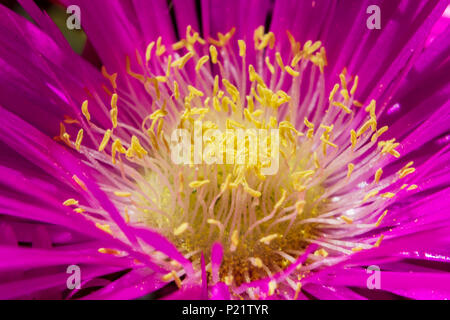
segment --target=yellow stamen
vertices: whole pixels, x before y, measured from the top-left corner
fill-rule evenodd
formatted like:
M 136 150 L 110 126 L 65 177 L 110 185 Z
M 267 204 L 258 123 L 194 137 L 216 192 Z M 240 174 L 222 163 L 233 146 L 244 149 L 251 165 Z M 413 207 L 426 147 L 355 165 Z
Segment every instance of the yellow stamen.
M 245 41 L 241 40 L 238 40 L 239 51 L 239 55 L 240 57 L 244 57 L 246 54 L 246 45 Z
M 314 254 L 314 255 L 319 256 L 321 256 L 325 258 L 328 256 L 328 252 L 324 249 L 322 248 L 320 249 L 315 251 Z
M 275 291 L 277 288 L 277 282 L 275 280 L 271 280 L 273 281 L 270 281 L 268 287 L 269 285 L 268 296 L 272 296 L 275 292 Z
M 375 247 L 379 247 L 383 239 L 384 239 L 384 235 L 382 234 L 378 239 L 374 245 L 373 246 Z
M 89 122 L 91 118 L 89 111 L 88 110 L 88 100 L 85 100 L 82 104 L 82 112 L 85 117 Z
M 67 200 L 63 202 L 64 207 L 65 206 L 78 205 L 79 202 L 76 200 L 72 198 L 71 199 L 67 199 Z
M 379 191 L 377 190 L 373 190 L 369 192 L 364 196 L 363 201 L 364 202 L 368 200 L 369 198 L 373 197 L 379 193 Z
M 112 235 L 112 231 L 111 230 L 110 225 L 106 224 L 104 224 L 96 223 L 96 227 L 103 231 Z
M 218 53 L 216 47 L 214 45 L 210 45 L 209 49 L 211 57 L 211 60 L 213 64 L 216 64 L 217 63 L 217 59 Z
M 80 129 L 78 132 L 75 144 L 77 152 L 78 151 L 80 150 L 81 143 L 83 138 L 83 131 L 84 133 L 83 129 Z
M 299 72 L 294 70 L 289 66 L 285 66 L 285 71 L 290 74 L 290 75 L 294 77 L 297 77 L 301 74 Z
M 186 231 L 188 229 L 189 225 L 187 222 L 183 222 L 185 223 L 182 223 L 179 227 L 175 228 L 173 233 L 174 233 L 175 236 L 179 236 L 180 235 Z
M 196 72 L 198 73 L 203 65 L 208 61 L 209 61 L 209 57 L 210 56 L 206 55 L 202 57 L 198 60 L 198 61 L 195 68 Z
M 378 219 L 375 225 L 377 227 L 379 227 L 383 219 L 386 215 L 388 211 L 389 210 L 385 210 L 383 213 Z
M 98 151 L 102 152 L 105 148 L 110 139 L 111 135 L 111 130 L 109 129 L 107 129 L 104 135 L 100 145 L 98 149 Z
M 193 181 L 189 183 L 189 187 L 193 188 L 194 189 L 200 188 L 201 187 L 209 183 L 211 181 L 209 180 L 196 180 L 198 181 Z
M 351 175 L 354 169 L 354 165 L 353 163 L 349 163 L 348 166 L 347 177 L 348 179 Z
M 382 168 L 380 168 L 376 171 L 374 181 L 375 183 L 379 183 L 381 176 L 383 172 Z
M 264 244 L 266 245 L 270 245 L 271 242 L 277 238 L 281 237 L 281 235 L 277 234 L 276 232 L 275 234 L 271 234 L 260 239 L 259 241 Z
M 391 192 L 387 192 L 379 195 L 384 198 L 389 198 L 389 199 L 394 197 L 395 195 L 396 194 Z
M 87 191 L 87 188 L 83 181 L 79 179 L 76 175 L 73 175 L 72 178 L 84 191 Z
M 114 195 L 115 195 L 119 197 L 131 197 L 132 194 L 130 192 L 116 191 L 115 190 Z
M 350 218 L 344 215 L 340 216 L 340 218 L 348 224 L 352 224 L 353 223 L 353 219 Z

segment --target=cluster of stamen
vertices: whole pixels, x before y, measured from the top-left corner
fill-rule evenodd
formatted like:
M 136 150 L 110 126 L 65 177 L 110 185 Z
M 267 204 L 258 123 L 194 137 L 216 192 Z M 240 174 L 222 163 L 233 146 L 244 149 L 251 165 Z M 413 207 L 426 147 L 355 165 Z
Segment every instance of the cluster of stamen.
M 282 55 L 273 32 L 265 33 L 263 26 L 255 30 L 251 56 L 247 55 L 247 42 L 237 39 L 238 57 L 235 50 L 234 31 L 218 35 L 218 39 L 203 39 L 188 26 L 185 38 L 176 43 L 168 50 L 160 38 L 148 45 L 143 55 L 137 50 L 135 60 L 126 57 L 127 74 L 140 83 L 150 98 L 151 106 L 133 100 L 133 107 L 139 110 L 140 123 L 135 125 L 121 120 L 122 105 L 129 105 L 128 96 L 122 99 L 117 84 L 117 74 L 109 74 L 104 67 L 101 72 L 110 82 L 104 89 L 110 97 L 109 114 L 111 124 L 109 128 L 98 127 L 89 112 L 87 99 L 80 108 L 85 120 L 74 141 L 61 122 L 59 139 L 85 156 L 89 164 L 99 172 L 99 184 L 121 212 L 126 223 L 154 228 L 171 240 L 197 267 L 203 254 L 210 269 L 209 258 L 212 243 L 221 242 L 225 252 L 219 279 L 234 287 L 253 280 L 272 276 L 297 260 L 308 244 L 314 243 L 320 246 L 313 256 L 282 284 L 271 281 L 269 294 L 293 291 L 298 296 L 302 275 L 324 264 L 331 264 L 354 252 L 380 245 L 382 237 L 355 243 L 347 239 L 379 226 L 386 213 L 386 201 L 394 197 L 398 191 L 416 189 L 415 185 L 404 185 L 396 191 L 383 192 L 394 182 L 414 172 L 410 162 L 394 176 L 382 179 L 383 169 L 377 165 L 388 155 L 400 157 L 395 140 L 377 141 L 388 128 L 377 126 L 376 102 L 372 99 L 365 108 L 355 97 L 359 76 L 351 76 L 344 70 L 330 93 L 326 96 L 323 70 L 327 63 L 325 50 L 320 41 L 300 45 L 288 31 L 287 36 L 291 47 Z M 171 133 L 178 128 L 189 132 L 194 145 L 195 127 L 199 122 L 204 142 L 202 150 L 194 150 L 188 157 L 189 163 L 175 164 L 171 157 L 172 146 Z M 264 169 L 273 165 L 272 147 L 252 150 L 249 143 L 255 131 L 278 129 L 280 160 L 276 174 L 264 174 Z M 120 237 L 121 233 L 104 212 L 93 205 L 80 203 L 73 198 L 63 203 L 93 221 L 100 229 Z M 181 285 L 179 264 L 173 263 L 173 270 L 163 278 Z M 248 130 L 242 142 L 226 132 L 235 129 Z M 231 161 L 226 161 L 230 149 L 215 148 L 214 138 L 231 147 Z M 223 135 L 205 140 L 207 130 L 222 130 Z M 268 134 L 262 139 L 265 146 L 272 146 L 274 138 Z M 99 248 L 101 253 L 120 254 L 116 249 Z M 86 192 L 86 188 L 80 177 L 74 176 L 74 181 Z M 80 121 L 66 117 L 64 124 L 79 125 Z M 85 134 L 91 140 L 88 145 L 81 144 Z M 254 298 L 258 295 L 250 290 L 248 296 Z M 239 156 L 246 160 L 238 163 Z

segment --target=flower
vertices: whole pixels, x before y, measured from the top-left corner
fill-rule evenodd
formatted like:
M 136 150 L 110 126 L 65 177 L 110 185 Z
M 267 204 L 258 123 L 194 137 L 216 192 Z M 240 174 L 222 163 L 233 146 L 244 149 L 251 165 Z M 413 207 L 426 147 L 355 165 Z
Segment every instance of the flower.
M 137 298 L 153 292 L 153 297 L 216 299 L 338 299 L 387 298 L 448 298 L 449 227 L 448 188 L 449 170 L 448 27 L 430 40 L 428 35 L 445 10 L 446 2 L 379 2 L 384 21 L 380 30 L 366 28 L 367 11 L 363 4 L 353 5 L 321 1 L 263 1 L 256 6 L 237 2 L 215 2 L 153 1 L 74 1 L 82 10 L 81 20 L 93 49 L 103 65 L 100 69 L 72 51 L 50 19 L 31 1 L 19 1 L 37 25 L 31 23 L 0 6 L 1 41 L 0 138 L 2 142 L 1 182 L 0 289 L 1 298 L 70 298 L 105 299 Z M 186 163 L 174 163 L 173 150 L 178 141 L 177 128 L 195 145 L 184 157 Z M 81 271 L 81 286 L 69 288 L 67 267 L 76 265 Z M 243 140 L 233 134 L 237 129 L 246 130 Z M 277 130 L 278 135 L 262 134 L 262 130 Z M 381 272 L 374 283 L 370 272 Z M 251 150 L 257 136 L 260 147 Z M 199 139 L 205 145 L 195 149 Z

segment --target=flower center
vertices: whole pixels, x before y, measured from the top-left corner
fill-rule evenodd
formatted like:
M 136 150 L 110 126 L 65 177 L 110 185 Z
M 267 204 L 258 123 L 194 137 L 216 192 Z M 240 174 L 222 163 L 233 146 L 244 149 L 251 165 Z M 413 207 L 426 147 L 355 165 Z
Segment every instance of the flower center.
M 345 241 L 345 237 L 365 232 L 379 225 L 386 212 L 384 202 L 394 196 L 395 192 L 383 192 L 395 181 L 414 171 L 409 163 L 395 178 L 380 182 L 383 171 L 379 165 L 388 154 L 399 158 L 396 139 L 376 142 L 388 127 L 377 128 L 376 104 L 373 100 L 361 111 L 363 104 L 354 99 L 359 77 L 349 76 L 345 70 L 340 75 L 340 82 L 326 95 L 323 70 L 327 63 L 325 50 L 319 42 L 308 41 L 302 46 L 288 32 L 289 48 L 278 45 L 272 32 L 264 33 L 263 27 L 256 29 L 252 44 L 243 40 L 233 41 L 234 30 L 206 41 L 188 26 L 185 39 L 173 44 L 169 53 L 160 39 L 149 44 L 144 57 L 136 50 L 136 61 L 127 60 L 128 81 L 138 81 L 148 97 L 148 106 L 117 89 L 117 74 L 110 75 L 103 67 L 103 74 L 110 81 L 111 89 L 104 88 L 110 96 L 110 129 L 104 129 L 91 118 L 86 100 L 81 109 L 86 121 L 73 143 L 63 124 L 59 139 L 84 154 L 99 173 L 99 183 L 122 213 L 127 223 L 155 228 L 169 239 L 197 266 L 203 253 L 208 263 L 212 244 L 219 241 L 224 247 L 224 257 L 220 272 L 221 281 L 235 285 L 273 275 L 295 261 L 310 243 L 320 244 L 321 248 L 307 263 L 311 266 L 323 264 L 355 251 L 369 248 L 374 244 Z M 94 219 L 90 213 L 102 214 L 89 205 L 82 205 L 70 198 L 65 205 L 78 205 L 77 210 L 96 222 L 99 227 L 115 234 L 114 226 L 106 220 Z M 97 148 L 81 145 L 85 129 Z M 305 273 L 313 267 L 303 266 Z M 76 123 L 67 118 L 65 123 Z

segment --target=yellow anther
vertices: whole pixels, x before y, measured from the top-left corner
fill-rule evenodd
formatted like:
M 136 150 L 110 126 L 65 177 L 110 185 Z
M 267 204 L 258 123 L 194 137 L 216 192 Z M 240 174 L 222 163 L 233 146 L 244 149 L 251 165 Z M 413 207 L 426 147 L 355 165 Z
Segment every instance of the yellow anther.
M 387 192 L 379 195 L 384 198 L 389 198 L 389 199 L 394 197 L 395 195 L 396 194 L 391 192 Z
M 383 127 L 378 130 L 377 131 L 371 138 L 371 141 L 374 142 L 376 141 L 378 137 L 379 137 L 385 132 L 388 130 L 388 126 L 385 126 Z
M 228 174 L 225 180 L 222 184 L 220 190 L 221 188 L 221 192 L 223 192 L 228 189 L 232 176 L 231 174 Z
M 157 56 L 161 56 L 166 50 L 165 46 L 161 44 L 162 39 L 161 35 L 160 37 L 158 37 L 156 44 L 156 54 Z
M 341 83 L 342 88 L 347 89 L 347 82 L 344 74 L 342 72 L 339 76 Z
M 354 165 L 353 163 L 349 163 L 348 166 L 347 173 L 347 177 L 348 179 L 351 175 L 354 169 Z
M 231 275 L 227 276 L 225 276 L 224 279 L 225 284 L 229 286 L 231 286 L 233 283 L 233 276 Z
M 89 112 L 88 109 L 88 100 L 85 100 L 82 104 L 82 105 L 81 109 L 83 114 L 88 121 L 90 121 L 91 117 Z
M 217 62 L 218 53 L 216 47 L 214 45 L 210 45 L 209 50 L 211 56 L 211 60 L 213 64 L 216 64 Z
M 303 54 L 298 53 L 300 54 L 296 54 L 293 58 L 291 62 L 291 67 L 295 68 L 300 60 L 301 60 L 303 56 L 301 55 Z
M 379 227 L 383 219 L 386 215 L 388 211 L 389 210 L 385 210 L 383 213 L 378 219 L 375 225 L 377 227 Z
M 102 152 L 105 148 L 110 139 L 111 135 L 111 131 L 112 130 L 108 129 L 106 130 L 100 145 L 98 149 L 98 151 Z
M 179 87 L 178 83 L 174 80 L 173 84 L 174 86 L 174 96 L 177 101 L 180 97 Z
M 290 75 L 294 77 L 297 77 L 301 74 L 299 72 L 294 70 L 289 66 L 285 66 L 285 71 L 290 74 Z
M 83 131 L 84 133 L 83 129 L 80 129 L 78 132 L 75 144 L 76 150 L 79 151 L 80 149 L 81 144 L 83 137 Z
M 111 101 L 110 104 L 112 109 L 117 109 L 117 106 L 118 96 L 115 92 L 111 97 Z
M 342 89 L 340 92 L 340 93 L 344 98 L 345 101 L 348 101 L 350 98 L 349 94 L 347 89 Z
M 119 139 L 117 139 L 113 142 L 112 147 L 112 163 L 115 164 L 115 158 L 116 152 L 118 152 L 124 154 L 128 151 L 122 146 L 122 145 Z
M 111 121 L 112 121 L 113 128 L 117 128 L 118 122 L 117 123 L 118 109 L 116 108 L 110 110 Z
M 399 177 L 400 179 L 403 178 L 412 173 L 415 172 L 415 168 L 406 168 L 399 171 Z
M 198 60 L 198 61 L 195 68 L 196 72 L 198 73 L 203 65 L 208 61 L 209 61 L 209 57 L 210 56 L 206 55 L 202 57 Z
M 249 79 L 251 82 L 256 81 L 262 86 L 265 86 L 265 84 L 261 77 L 257 74 L 253 66 L 253 65 L 250 64 L 249 67 Z M 255 96 L 257 99 L 256 95 Z
M 381 176 L 383 172 L 382 168 L 380 168 L 376 171 L 374 181 L 375 183 L 379 183 Z
M 273 234 L 271 234 L 260 239 L 259 242 L 260 242 L 266 245 L 270 245 L 271 242 L 276 239 L 282 236 L 277 233 Z
M 238 40 L 239 51 L 239 55 L 240 57 L 244 57 L 246 54 L 246 44 L 244 40 Z
M 275 211 L 279 209 L 285 200 L 286 198 L 287 193 L 285 189 L 282 188 L 281 191 L 281 196 L 277 203 L 275 205 L 273 209 Z
M 107 233 L 112 234 L 111 228 L 110 225 L 106 224 L 104 224 L 96 223 L 96 227 L 103 231 Z
M 239 244 L 239 234 L 238 230 L 234 230 L 231 237 L 231 245 L 230 250 L 234 252 Z
M 373 190 L 369 192 L 364 196 L 363 201 L 364 202 L 373 197 L 377 195 L 380 192 L 377 190 Z
M 172 270 L 171 272 L 163 276 L 162 279 L 163 281 L 168 282 L 174 280 L 174 281 L 178 288 L 181 288 L 182 284 L 181 280 L 177 274 L 176 271 Z
M 218 91 L 219 91 L 219 77 L 217 74 L 214 79 L 213 92 L 213 96 L 216 96 Z
M 299 171 L 292 173 L 292 175 L 291 176 L 294 181 L 299 181 L 297 180 L 302 179 L 310 177 L 313 175 L 314 175 L 315 171 L 313 170 L 307 170 L 303 171 Z
M 358 252 L 363 250 L 363 248 L 359 246 L 357 247 L 355 247 L 351 249 L 353 252 Z
M 158 119 L 167 115 L 167 111 L 166 111 L 162 109 L 158 109 L 156 110 L 151 114 L 150 114 L 149 118 L 153 120 Z
M 338 148 L 338 146 L 334 143 L 331 142 L 323 136 L 319 139 L 321 139 L 321 141 L 327 145 L 332 146 L 330 147 Z
M 99 248 L 98 251 L 99 253 L 115 255 L 119 255 L 120 253 L 120 251 L 114 249 L 108 248 Z
M 244 185 L 244 191 L 245 191 L 252 196 L 256 198 L 257 198 L 261 196 L 261 192 L 258 191 L 253 189 L 247 185 Z
M 317 153 L 315 150 L 313 153 L 313 158 L 316 169 L 320 168 L 320 164 L 318 158 Z
M 348 224 L 352 224 L 353 223 L 353 219 L 350 218 L 344 215 L 340 216 L 340 218 Z
M 376 247 L 379 247 L 381 243 L 384 238 L 384 237 L 383 233 L 377 240 L 375 244 L 372 246 Z
M 365 133 L 367 130 L 368 129 L 373 126 L 374 122 L 374 120 L 373 119 L 369 119 L 369 120 L 365 122 L 362 126 L 357 132 L 357 137 L 358 137 Z
M 261 259 L 257 257 L 250 257 L 249 260 L 253 266 L 258 267 L 256 268 L 261 268 L 263 265 L 263 263 Z
M 79 202 L 76 200 L 72 198 L 70 199 L 68 199 L 62 203 L 64 204 L 62 205 L 67 206 L 78 205 Z
M 117 89 L 117 85 L 116 81 L 117 77 L 117 73 L 111 74 L 112 75 L 108 74 L 108 73 L 104 65 L 103 67 L 102 65 L 101 70 L 102 75 L 110 81 L 111 85 L 114 89 Z
M 196 88 L 190 85 L 188 85 L 188 89 L 190 94 L 190 96 L 195 97 L 195 96 L 200 97 L 204 96 L 204 93 Z
M 181 225 L 176 228 L 175 228 L 173 232 L 175 236 L 179 236 L 180 235 L 186 231 L 190 225 L 186 222 L 182 223 Z
M 353 100 L 353 105 L 357 107 L 361 107 L 364 105 L 362 103 L 356 100 Z
M 376 120 L 375 107 L 376 109 L 376 101 L 372 99 L 368 106 L 366 107 L 365 111 L 368 112 L 369 112 L 371 118 Z
M 331 103 L 333 104 L 331 105 L 336 106 L 340 108 L 345 112 L 348 114 L 350 114 L 352 112 L 351 109 L 350 109 L 345 105 L 343 103 L 334 101 L 334 102 Z
M 339 84 L 335 84 L 331 92 L 330 91 L 329 99 L 330 104 L 333 100 L 336 93 L 339 88 Z
M 328 256 L 328 252 L 324 249 L 323 248 L 316 250 L 314 253 L 315 256 L 321 256 L 325 258 Z
M 189 52 L 185 54 L 185 55 L 173 62 L 171 66 L 173 67 L 177 67 L 180 69 L 184 68 L 185 65 L 188 61 L 190 59 L 194 56 L 194 53 L 193 52 Z
M 128 212 L 128 207 L 125 207 L 124 212 L 124 219 L 127 224 L 130 222 L 130 216 Z
M 80 214 L 85 212 L 86 210 L 82 208 L 76 208 L 72 210 L 77 213 L 81 213 Z
M 297 213 L 298 216 L 302 215 L 304 208 L 306 204 L 306 201 L 302 200 L 300 200 L 296 202 L 295 205 Z
M 146 49 L 145 57 L 146 63 L 147 66 L 149 61 L 150 61 L 151 57 L 151 53 L 153 48 L 155 44 L 155 42 L 153 41 L 149 43 Z
M 211 181 L 209 180 L 195 180 L 197 181 L 193 181 L 189 183 L 189 187 L 193 188 L 194 189 L 199 188 L 209 183 Z
M 406 189 L 409 191 L 413 190 L 418 188 L 418 186 L 414 184 L 412 185 L 411 185 Z
M 167 66 L 166 71 L 164 78 L 167 80 L 170 76 L 171 68 L 172 56 L 171 54 L 168 58 Z
M 355 147 L 357 142 L 357 134 L 355 130 L 351 129 L 351 137 L 352 151 Z
M 84 191 L 87 191 L 87 188 L 84 182 L 81 180 L 75 175 L 73 175 L 72 178 Z
M 213 219 L 207 219 L 207 223 L 212 225 L 221 226 L 222 226 L 222 223 L 220 221 Z
M 277 282 L 275 280 L 271 280 L 273 281 L 270 281 L 268 286 L 269 288 L 268 292 L 268 296 L 272 296 L 275 292 L 275 291 L 277 288 Z
M 276 55 L 275 55 L 277 63 L 278 63 L 279 67 L 283 70 L 285 70 L 285 66 L 282 59 L 281 54 L 278 52 L 276 52 Z
M 270 62 L 270 60 L 268 56 L 266 56 L 265 61 L 266 65 L 269 70 L 271 74 L 274 74 L 275 70 L 273 65 Z
M 357 88 L 359 80 L 359 77 L 357 76 L 355 76 L 352 87 L 350 90 L 350 94 L 353 95 L 354 95 L 355 92 Z
M 304 123 L 307 127 L 312 129 L 313 127 L 314 129 L 314 124 L 308 121 L 309 120 L 305 117 L 304 119 Z
M 222 82 L 225 87 L 227 91 L 231 96 L 233 100 L 233 102 L 240 100 L 239 90 L 229 81 L 226 79 L 222 79 Z
M 293 300 L 297 300 L 300 292 L 301 290 L 301 284 L 302 283 L 298 282 L 297 281 L 295 293 Z
M 131 197 L 132 194 L 129 192 L 118 191 L 114 191 L 114 195 L 115 195 L 119 197 Z

